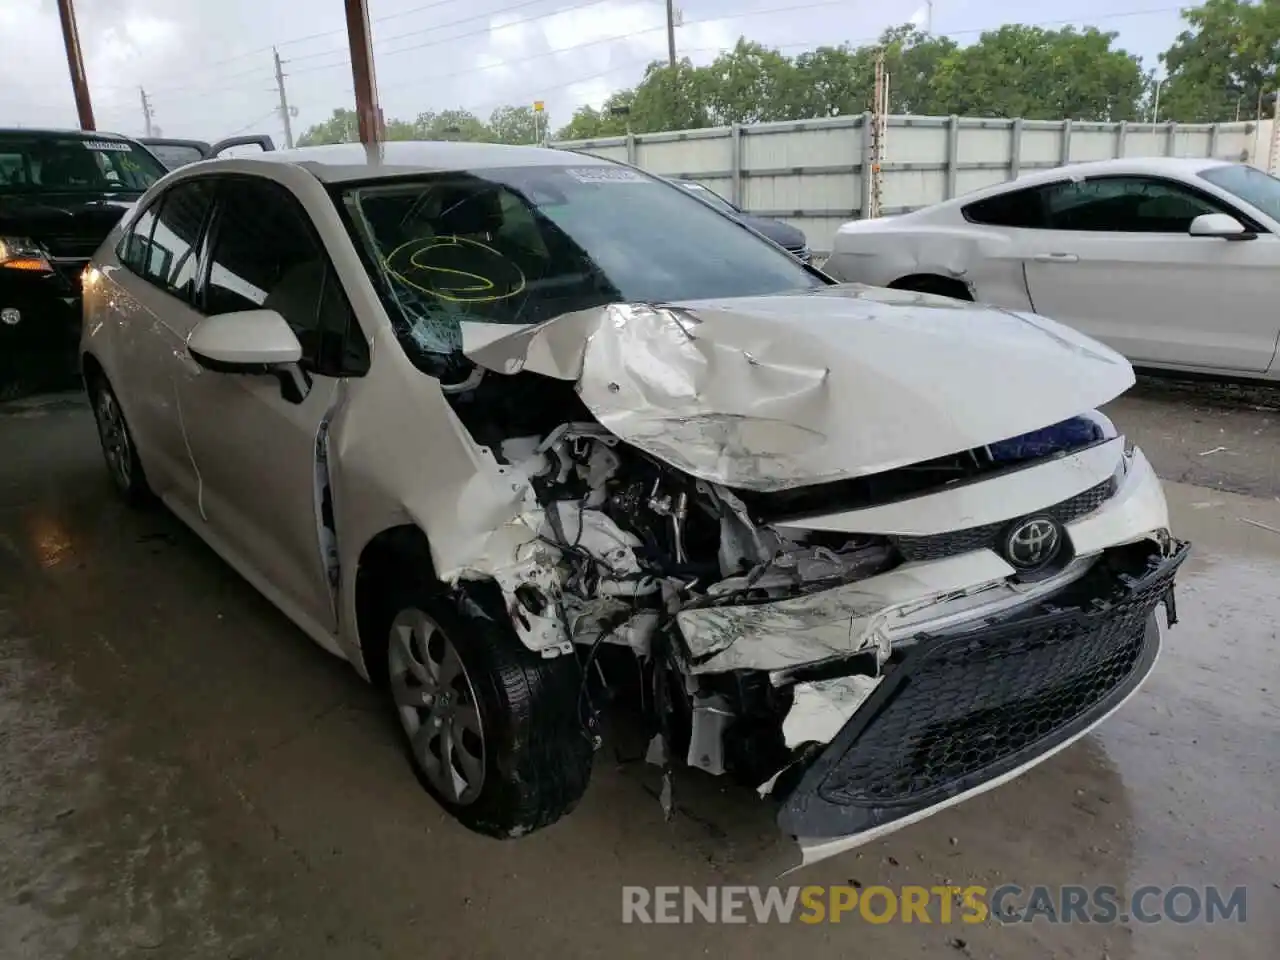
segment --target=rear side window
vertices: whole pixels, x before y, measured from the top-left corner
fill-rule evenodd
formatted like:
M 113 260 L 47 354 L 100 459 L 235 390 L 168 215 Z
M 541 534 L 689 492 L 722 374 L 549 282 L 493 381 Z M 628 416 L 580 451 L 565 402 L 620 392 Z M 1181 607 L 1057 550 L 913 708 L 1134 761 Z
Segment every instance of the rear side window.
M 367 348 L 339 280 L 302 207 L 285 189 L 267 180 L 228 179 L 221 193 L 212 249 L 211 266 L 203 297 L 204 312 L 211 315 L 256 309 L 275 310 L 289 323 L 303 348 L 303 366 L 326 375 L 351 375 L 363 372 L 368 363 Z
M 129 269 L 140 276 L 144 276 L 148 265 L 148 253 L 152 234 L 156 221 L 156 214 L 159 208 L 159 200 L 153 202 L 139 215 L 128 229 L 117 248 L 117 254 L 122 263 Z
M 1038 229 L 1045 227 L 1045 214 L 1042 196 L 1043 188 L 1035 187 L 998 195 L 970 204 L 963 209 L 963 216 L 972 223 L 997 226 Z
M 144 274 L 147 279 L 177 296 L 191 300 L 197 273 L 199 239 L 212 204 L 213 184 L 206 180 L 180 182 L 164 194 L 151 238 L 149 254 Z
M 117 251 L 122 263 L 136 274 L 156 286 L 189 301 L 193 298 L 199 258 L 199 241 L 212 204 L 214 184 L 207 179 L 181 182 L 167 190 L 142 212 L 128 229 Z

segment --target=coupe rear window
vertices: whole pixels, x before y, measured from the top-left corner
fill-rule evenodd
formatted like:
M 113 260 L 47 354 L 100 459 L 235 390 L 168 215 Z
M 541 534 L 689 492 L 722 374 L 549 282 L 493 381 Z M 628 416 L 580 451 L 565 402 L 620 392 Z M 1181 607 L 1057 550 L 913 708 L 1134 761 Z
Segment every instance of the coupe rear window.
M 118 192 L 141 193 L 168 172 L 152 155 L 128 141 L 88 136 L 53 136 L 37 134 L 2 134 L 0 138 L 0 193 L 63 192 L 107 193 Z

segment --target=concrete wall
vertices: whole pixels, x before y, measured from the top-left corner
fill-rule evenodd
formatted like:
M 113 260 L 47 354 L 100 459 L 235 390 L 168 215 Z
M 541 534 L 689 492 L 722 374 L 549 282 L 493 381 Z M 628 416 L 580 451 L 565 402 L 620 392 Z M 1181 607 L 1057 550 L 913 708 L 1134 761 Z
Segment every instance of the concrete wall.
M 804 230 L 814 251 L 827 252 L 839 223 L 866 215 L 870 198 L 870 113 L 865 115 L 647 134 L 552 144 L 633 163 L 651 172 L 697 180 L 752 213 L 785 220 Z M 882 182 L 882 214 L 901 213 L 1013 178 L 1022 173 L 1066 163 L 1110 158 L 1162 155 L 1245 159 L 1265 167 L 1269 150 L 1269 122 L 1265 141 L 1254 122 L 1193 125 L 1012 120 L 950 117 L 895 116 L 888 119 Z

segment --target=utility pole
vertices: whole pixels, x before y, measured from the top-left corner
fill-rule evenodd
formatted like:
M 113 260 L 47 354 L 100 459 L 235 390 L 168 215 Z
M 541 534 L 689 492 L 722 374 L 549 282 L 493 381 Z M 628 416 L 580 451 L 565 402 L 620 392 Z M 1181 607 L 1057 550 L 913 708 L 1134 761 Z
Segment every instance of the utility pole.
M 273 47 L 273 52 L 276 80 L 280 103 L 279 111 L 284 130 L 286 145 L 288 149 L 294 149 L 294 142 L 291 128 L 290 109 L 287 99 L 281 60 L 277 49 Z
M 675 21 L 674 0 L 666 0 L 667 36 L 668 41 L 669 65 L 673 70 L 676 66 L 675 25 Z
M 69 70 L 71 77 L 80 126 L 82 130 L 90 131 L 97 130 L 81 51 L 75 14 L 72 0 L 57 0 Z
M 360 140 L 367 146 L 375 146 L 383 139 L 384 129 L 382 113 L 378 99 L 371 41 L 371 31 L 366 0 L 345 0 L 346 21 Z
M 140 86 L 139 89 L 144 122 L 145 136 L 149 137 L 153 137 L 153 123 L 154 113 L 144 88 Z
M 872 126 L 870 133 L 872 139 L 871 162 L 871 195 L 868 207 L 868 218 L 879 218 L 882 205 L 882 166 L 884 154 L 885 127 L 887 118 L 888 94 L 888 76 L 885 70 L 884 53 L 883 48 L 877 50 L 875 63 Z

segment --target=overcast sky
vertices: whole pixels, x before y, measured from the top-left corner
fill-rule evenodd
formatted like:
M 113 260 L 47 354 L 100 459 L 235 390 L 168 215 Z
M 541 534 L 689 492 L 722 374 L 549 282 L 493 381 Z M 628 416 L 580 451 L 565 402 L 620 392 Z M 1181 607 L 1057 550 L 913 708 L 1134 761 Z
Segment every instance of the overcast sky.
M 296 106 L 295 135 L 354 99 L 340 0 L 75 0 L 98 127 L 136 135 L 143 131 L 139 85 L 150 94 L 156 123 L 166 135 L 212 140 L 239 132 L 265 132 L 282 141 L 270 47 L 279 46 L 290 102 Z M 635 84 L 648 60 L 666 57 L 664 0 L 370 0 L 378 84 L 386 118 L 410 118 L 423 111 L 463 106 L 485 118 L 496 105 L 544 100 L 555 127 L 565 123 L 579 104 L 598 104 L 614 89 Z M 924 0 L 676 0 L 685 24 L 677 29 L 677 52 L 703 64 L 742 35 L 793 55 L 818 45 L 871 40 L 884 28 L 920 15 Z M 0 125 L 78 127 L 55 0 L 0 0 Z M 983 30 L 1009 21 L 1042 25 L 1091 24 L 1120 33 L 1120 43 L 1151 66 L 1181 28 L 1176 5 L 1158 0 L 935 0 L 932 29 L 967 44 Z

